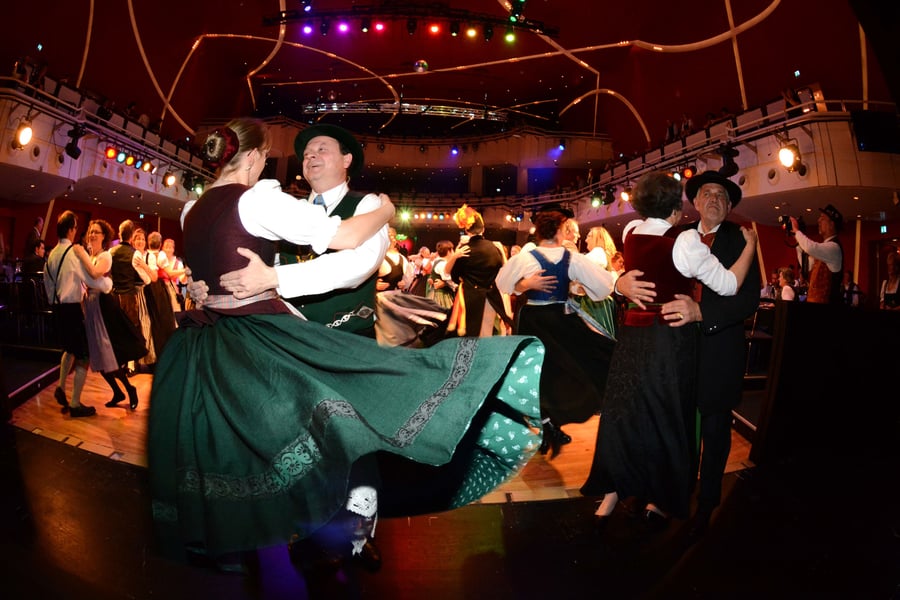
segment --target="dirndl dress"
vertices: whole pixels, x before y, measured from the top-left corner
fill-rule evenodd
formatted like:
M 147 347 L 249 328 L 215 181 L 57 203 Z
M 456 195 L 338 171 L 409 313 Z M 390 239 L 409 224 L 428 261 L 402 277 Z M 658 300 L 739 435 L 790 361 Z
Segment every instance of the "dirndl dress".
M 194 547 L 211 556 L 286 543 L 294 535 L 303 539 L 327 523 L 346 503 L 349 471 L 359 457 L 384 451 L 424 465 L 455 464 L 454 473 L 462 473 L 457 484 L 423 491 L 414 477 L 390 484 L 409 487 L 417 505 L 406 507 L 410 515 L 445 510 L 474 502 L 525 466 L 541 444 L 539 386 L 544 347 L 535 337 L 451 338 L 425 349 L 380 346 L 373 340 L 343 332 L 287 314 L 224 316 L 194 327 L 184 318 L 159 359 L 152 389 L 148 445 L 153 514 L 162 552 L 172 558 L 185 558 L 185 547 Z M 388 493 L 402 495 L 404 490 L 392 489 Z

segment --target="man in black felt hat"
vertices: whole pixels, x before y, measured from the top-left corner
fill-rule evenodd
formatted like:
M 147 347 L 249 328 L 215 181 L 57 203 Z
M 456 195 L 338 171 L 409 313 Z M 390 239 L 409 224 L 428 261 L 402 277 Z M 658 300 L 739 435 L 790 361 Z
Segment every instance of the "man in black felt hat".
M 799 223 L 795 217 L 790 218 L 797 245 L 798 260 L 802 262 L 802 253 L 806 253 L 811 259 L 807 302 L 838 304 L 842 301 L 841 291 L 843 272 L 843 251 L 837 236 L 843 225 L 842 215 L 833 205 L 829 204 L 821 209 L 817 222 L 818 232 L 824 241 L 815 243 L 798 227 Z
M 375 288 L 378 270 L 389 244 L 386 227 L 357 248 L 314 256 L 309 248 L 287 245 L 279 245 L 278 265 L 270 268 L 255 258 L 243 269 L 222 275 L 221 282 L 224 288 L 234 293 L 237 298 L 248 297 L 274 287 L 309 320 L 323 323 L 331 327 L 374 338 Z M 309 182 L 311 189 L 308 201 L 321 206 L 329 215 L 347 218 L 374 210 L 381 205 L 377 195 L 354 192 L 349 189 L 350 178 L 359 174 L 364 166 L 363 149 L 352 133 L 338 126 L 327 124 L 318 124 L 303 129 L 295 138 L 295 152 L 302 162 L 303 177 Z
M 747 276 L 735 296 L 721 296 L 704 285 L 699 285 L 694 298 L 683 296 L 664 304 L 661 311 L 674 327 L 699 322 L 701 334 L 698 352 L 697 405 L 700 414 L 700 433 L 702 453 L 697 455 L 692 473 L 699 471 L 699 488 L 696 511 L 691 521 L 689 536 L 692 541 L 705 533 L 714 510 L 720 504 L 722 482 L 731 444 L 732 411 L 741 400 L 746 357 L 744 321 L 758 309 L 760 282 L 758 262 L 754 259 Z M 685 227 L 696 228 L 714 256 L 727 268 L 731 267 L 741 254 L 746 243 L 738 224 L 726 220 L 729 213 L 741 201 L 742 192 L 739 186 L 716 171 L 706 171 L 688 180 L 685 186 L 685 195 L 700 214 L 700 220 Z

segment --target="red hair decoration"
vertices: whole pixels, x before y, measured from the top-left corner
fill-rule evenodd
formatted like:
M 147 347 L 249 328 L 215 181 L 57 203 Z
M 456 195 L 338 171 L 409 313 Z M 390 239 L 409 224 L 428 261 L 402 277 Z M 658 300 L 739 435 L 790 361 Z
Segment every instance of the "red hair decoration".
M 208 161 L 211 166 L 218 168 L 227 164 L 235 157 L 239 150 L 240 143 L 236 132 L 228 127 L 220 127 L 213 131 L 214 136 L 207 140 L 207 155 L 214 154 L 208 144 L 215 143 L 217 137 L 224 142 L 224 148 L 221 153 L 221 159 Z

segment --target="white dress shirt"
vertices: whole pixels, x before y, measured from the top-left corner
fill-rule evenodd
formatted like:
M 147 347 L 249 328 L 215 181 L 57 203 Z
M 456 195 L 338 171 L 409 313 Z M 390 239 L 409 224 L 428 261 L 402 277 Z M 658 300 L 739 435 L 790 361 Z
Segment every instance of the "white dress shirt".
M 87 286 L 108 294 L 112 289 L 112 281 L 110 277 L 104 276 L 95 278 L 90 275 L 75 254 L 74 249 L 65 254 L 65 259 L 60 266 L 65 250 L 73 244 L 68 238 L 63 238 L 51 251 L 48 258 L 43 280 L 49 304 L 54 304 L 57 291 L 60 303 L 81 303 Z
M 711 252 L 709 247 L 701 240 L 699 231 L 695 229 L 687 229 L 677 236 L 672 252 L 672 259 L 677 270 L 685 277 L 698 279 L 713 291 L 722 296 L 734 296 L 738 289 L 736 276 L 722 265 Z M 645 220 L 636 220 L 629 223 L 623 231 L 623 240 L 630 231 L 640 234 L 651 235 L 664 235 L 672 226 L 668 221 L 658 218 L 649 218 Z
M 614 281 L 613 274 L 602 268 L 583 254 L 571 252 L 568 273 L 571 280 L 577 280 L 591 299 L 597 301 L 604 299 L 612 292 Z M 516 283 L 523 278 L 530 276 L 542 270 L 541 265 L 530 251 L 523 250 L 508 260 L 499 271 L 495 280 L 498 289 L 501 293 L 512 294 L 519 294 L 515 289 Z M 536 251 L 541 253 L 550 263 L 557 264 L 563 257 L 565 248 L 559 247 L 537 247 Z
M 356 248 L 343 250 L 322 255 L 313 260 L 295 264 L 275 266 L 279 284 L 278 291 L 281 296 L 287 298 L 317 294 L 339 289 L 351 289 L 357 287 L 378 270 L 389 246 L 387 226 L 384 226 L 378 233 Z M 323 193 L 325 212 L 329 215 L 350 188 L 344 183 Z M 375 194 L 367 194 L 359 203 L 354 214 L 366 214 L 381 207 L 381 199 Z M 313 206 L 312 201 L 316 194 L 312 193 L 308 202 L 294 201 L 320 212 L 323 207 Z M 318 254 L 322 251 L 313 247 Z
M 837 236 L 832 236 L 820 243 L 812 240 L 801 231 L 796 231 L 795 236 L 798 244 L 796 249 L 798 258 L 798 264 L 802 264 L 802 252 L 806 252 L 810 256 L 809 269 L 811 270 L 815 260 L 823 261 L 832 273 L 840 272 L 842 268 L 842 250 L 835 240 Z

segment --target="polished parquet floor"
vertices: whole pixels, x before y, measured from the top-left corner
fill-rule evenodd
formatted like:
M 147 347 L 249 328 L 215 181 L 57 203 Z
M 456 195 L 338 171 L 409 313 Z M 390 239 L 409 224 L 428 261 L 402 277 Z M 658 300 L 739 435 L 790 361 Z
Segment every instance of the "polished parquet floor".
M 100 375 L 89 371 L 81 402 L 97 408 L 97 415 L 89 418 L 72 418 L 62 413 L 54 397 L 55 384 L 50 385 L 14 410 L 11 423 L 19 428 L 111 459 L 146 468 L 146 434 L 152 379 L 151 374 L 137 374 L 129 380 L 137 387 L 140 400 L 137 410 L 131 412 L 126 401 L 114 408 L 105 408 L 104 403 L 111 398 L 112 392 Z M 574 440 L 556 457 L 538 455 L 515 477 L 481 500 L 482 503 L 497 503 L 563 499 L 577 496 L 590 468 L 599 421 L 599 417 L 594 417 L 584 423 L 567 425 L 565 429 Z M 749 457 L 750 443 L 736 432 L 732 433 L 732 451 L 726 471 L 733 472 L 752 467 Z M 67 396 L 71 396 L 71 376 L 66 387 Z

